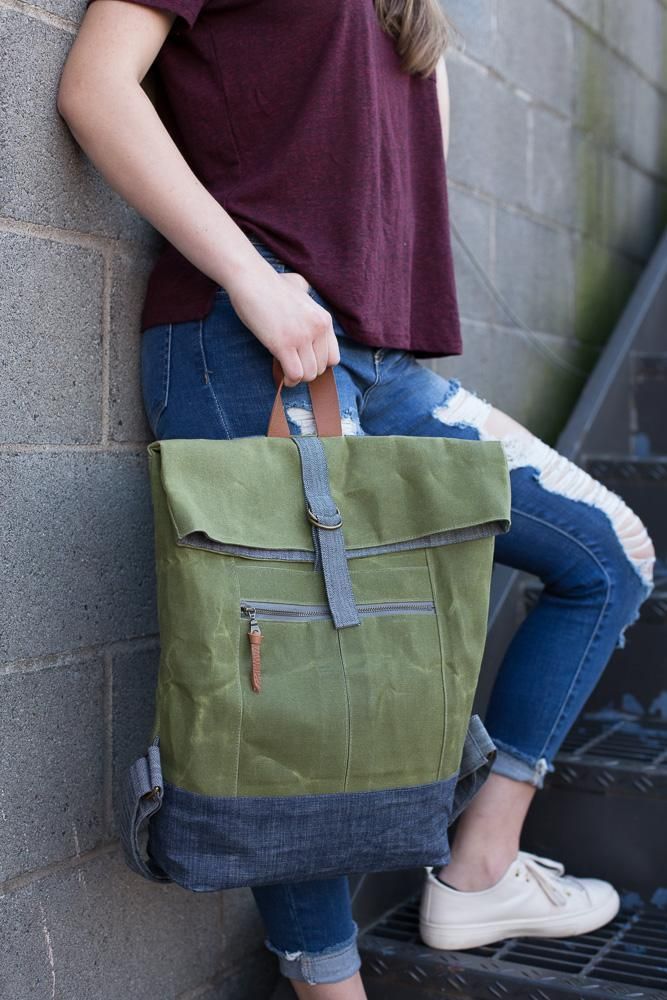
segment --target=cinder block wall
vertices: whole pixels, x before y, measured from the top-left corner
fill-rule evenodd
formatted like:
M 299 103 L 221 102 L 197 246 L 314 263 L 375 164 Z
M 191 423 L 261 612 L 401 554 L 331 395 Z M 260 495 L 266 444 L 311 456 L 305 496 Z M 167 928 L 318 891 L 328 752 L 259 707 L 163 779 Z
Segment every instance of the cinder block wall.
M 158 648 L 145 446 L 151 437 L 142 410 L 138 379 L 138 320 L 145 279 L 158 242 L 151 228 L 107 186 L 74 141 L 54 107 L 58 78 L 82 12 L 81 0 L 0 0 L 0 92 L 2 96 L 0 182 L 0 503 L 2 531 L 0 639 L 0 1000 L 261 1000 L 269 994 L 276 967 L 261 945 L 261 932 L 249 891 L 194 896 L 178 888 L 151 886 L 129 872 L 118 854 L 113 794 L 121 769 L 141 750 L 150 724 Z M 520 334 L 517 320 L 529 325 L 556 356 L 584 368 L 594 361 L 665 220 L 664 39 L 667 16 L 660 0 L 450 0 L 449 7 L 468 44 L 449 58 L 453 105 L 451 158 L 452 210 L 457 228 L 514 315 L 511 320 L 462 254 L 457 263 L 465 335 L 465 356 L 435 364 L 547 436 L 559 426 L 581 382 L 554 366 Z
M 429 364 L 447 376 L 452 376 L 553 443 L 583 384 L 582 377 L 559 364 L 590 371 L 667 220 L 667 101 L 667 6 L 660 0 L 444 0 L 444 5 L 464 39 L 448 59 L 452 102 L 452 132 L 449 162 L 452 216 L 456 227 L 502 301 L 483 282 L 468 255 L 457 244 L 458 284 L 464 327 L 464 355 Z M 524 326 L 535 332 L 535 340 L 526 337 Z

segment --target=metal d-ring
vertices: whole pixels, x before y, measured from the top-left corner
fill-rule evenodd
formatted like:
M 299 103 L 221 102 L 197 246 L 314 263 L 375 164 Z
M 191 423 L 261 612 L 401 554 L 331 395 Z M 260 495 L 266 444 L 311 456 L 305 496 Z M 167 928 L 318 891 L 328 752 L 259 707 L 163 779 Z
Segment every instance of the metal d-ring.
M 311 508 L 308 505 L 306 509 L 309 521 L 316 526 L 325 530 L 334 530 L 340 528 L 343 522 L 341 513 L 336 505 L 336 514 L 339 520 L 336 524 L 325 524 L 318 520 L 317 516 L 313 513 Z

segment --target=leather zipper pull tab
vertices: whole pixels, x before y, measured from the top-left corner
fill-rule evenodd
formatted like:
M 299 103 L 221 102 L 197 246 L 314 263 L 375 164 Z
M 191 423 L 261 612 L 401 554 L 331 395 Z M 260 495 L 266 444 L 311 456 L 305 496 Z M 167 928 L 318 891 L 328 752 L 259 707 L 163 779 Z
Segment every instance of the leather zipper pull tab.
M 245 610 L 249 618 L 249 628 L 247 633 L 250 645 L 251 659 L 251 682 L 252 690 L 256 693 L 261 692 L 261 664 L 260 645 L 263 638 L 263 634 L 255 616 L 255 608 L 246 608 Z

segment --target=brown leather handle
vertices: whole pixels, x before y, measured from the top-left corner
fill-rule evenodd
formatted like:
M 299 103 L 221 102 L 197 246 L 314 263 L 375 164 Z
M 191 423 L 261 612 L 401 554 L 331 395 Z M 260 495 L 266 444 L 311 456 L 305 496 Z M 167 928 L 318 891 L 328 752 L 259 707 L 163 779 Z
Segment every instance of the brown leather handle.
M 312 381 L 307 383 L 311 399 L 315 424 L 318 436 L 342 436 L 340 404 L 332 366 L 328 367 Z M 267 437 L 290 437 L 291 435 L 285 414 L 281 394 L 284 382 L 284 374 L 278 360 L 273 358 L 273 377 L 278 388 L 272 409 L 267 432 Z

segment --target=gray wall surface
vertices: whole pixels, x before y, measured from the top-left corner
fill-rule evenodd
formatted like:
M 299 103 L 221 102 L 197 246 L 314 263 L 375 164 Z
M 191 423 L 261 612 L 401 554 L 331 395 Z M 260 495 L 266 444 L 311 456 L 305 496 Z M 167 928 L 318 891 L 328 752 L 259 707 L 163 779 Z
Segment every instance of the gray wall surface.
M 464 355 L 428 363 L 516 418 L 552 444 L 667 221 L 667 135 L 667 7 L 658 0 L 446 0 L 444 5 L 461 37 L 448 59 L 452 106 L 452 135 L 448 162 L 453 223 L 495 290 L 489 289 L 460 245 L 456 244 L 458 289 L 464 326 Z
M 79 148 L 54 107 L 59 74 L 84 8 L 81 0 L 0 0 L 0 92 L 2 96 L 0 206 L 0 501 L 2 532 L 0 646 L 0 1000 L 263 1000 L 276 973 L 248 890 L 195 896 L 173 886 L 152 886 L 130 873 L 118 853 L 114 804 L 119 773 L 143 747 L 150 723 L 158 654 L 150 507 L 145 448 L 150 436 L 139 395 L 138 326 L 144 284 L 157 244 L 152 228 L 112 191 Z M 551 440 L 575 399 L 582 379 L 551 359 L 586 370 L 594 362 L 665 221 L 665 42 L 667 11 L 662 0 L 449 0 L 448 7 L 467 43 L 449 56 L 453 108 L 450 171 L 453 221 L 498 294 L 492 294 L 464 253 L 457 249 L 457 270 L 466 353 L 433 364 Z

